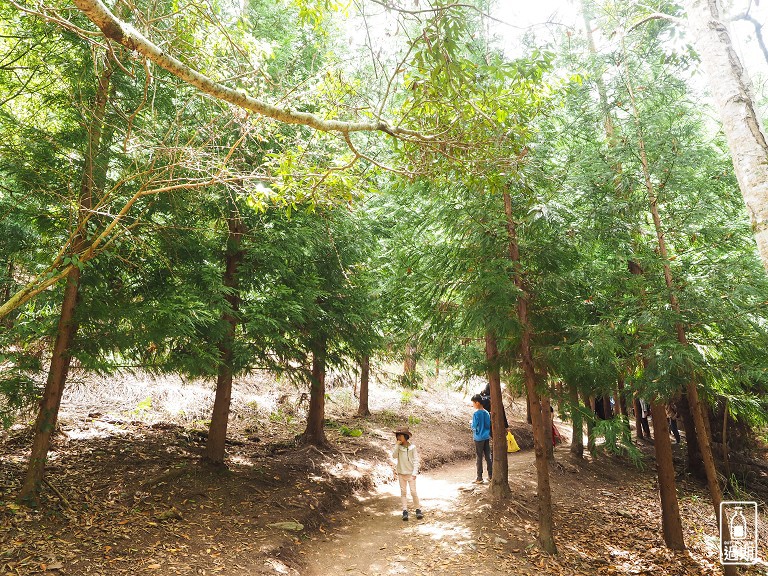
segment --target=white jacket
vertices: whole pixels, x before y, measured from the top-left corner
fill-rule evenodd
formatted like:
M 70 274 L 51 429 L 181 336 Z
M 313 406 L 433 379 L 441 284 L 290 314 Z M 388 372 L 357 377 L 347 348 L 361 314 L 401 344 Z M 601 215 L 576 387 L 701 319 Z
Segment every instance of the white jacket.
M 396 470 L 398 474 L 409 475 L 417 475 L 419 471 L 420 459 L 415 445 L 410 444 L 406 447 L 396 443 L 392 453 L 392 458 L 396 460 Z

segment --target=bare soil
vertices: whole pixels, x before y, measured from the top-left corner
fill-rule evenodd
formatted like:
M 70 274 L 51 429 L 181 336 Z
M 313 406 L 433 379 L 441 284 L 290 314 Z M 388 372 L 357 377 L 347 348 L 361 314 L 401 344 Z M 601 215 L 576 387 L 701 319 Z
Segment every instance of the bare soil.
M 471 413 L 467 395 L 442 382 L 430 382 L 424 390 L 404 390 L 387 383 L 385 368 L 379 367 L 380 379 L 371 388 L 371 418 L 355 418 L 356 403 L 349 378 L 339 377 L 329 383 L 327 435 L 334 448 L 328 452 L 296 444 L 307 400 L 302 391 L 264 376 L 239 382 L 234 397 L 227 468 L 206 468 L 199 460 L 205 440 L 205 421 L 214 395 L 210 385 L 133 376 L 82 382 L 67 394 L 50 458 L 40 509 L 31 510 L 15 504 L 30 445 L 30 428 L 20 425 L 0 436 L 0 575 L 61 574 L 219 574 L 223 576 L 273 574 L 457 574 L 720 574 L 713 516 L 701 484 L 682 476 L 678 485 L 689 550 L 678 554 L 665 550 L 660 534 L 660 513 L 650 446 L 644 446 L 646 466 L 642 471 L 616 456 L 572 461 L 565 446 L 557 446 L 552 475 L 558 556 L 543 554 L 537 546 L 536 484 L 530 433 L 521 404 L 508 404 L 508 416 L 522 451 L 509 455 L 511 499 L 500 505 L 489 498 L 487 487 L 468 484 L 474 477 L 473 447 L 468 425 Z M 425 465 L 417 482 L 425 518 L 403 522 L 389 454 L 395 426 L 409 424 Z M 750 573 L 766 573 L 760 565 Z M 568 426 L 558 423 L 567 438 Z

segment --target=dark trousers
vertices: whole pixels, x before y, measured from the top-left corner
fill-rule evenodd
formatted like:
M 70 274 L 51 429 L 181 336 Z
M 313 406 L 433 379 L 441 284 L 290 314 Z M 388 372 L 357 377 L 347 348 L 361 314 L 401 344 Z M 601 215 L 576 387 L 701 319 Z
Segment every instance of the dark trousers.
M 641 425 L 646 437 L 650 438 L 651 436 L 648 419 L 647 417 L 642 417 L 641 420 Z
M 676 443 L 680 444 L 681 440 L 680 435 L 678 428 L 676 419 L 672 418 L 668 418 L 669 426 L 670 430 L 675 438 Z
M 481 480 L 483 476 L 483 458 L 485 459 L 488 473 L 488 479 L 492 478 L 492 460 L 491 455 L 490 440 L 483 440 L 479 441 L 475 441 L 476 459 L 477 479 Z

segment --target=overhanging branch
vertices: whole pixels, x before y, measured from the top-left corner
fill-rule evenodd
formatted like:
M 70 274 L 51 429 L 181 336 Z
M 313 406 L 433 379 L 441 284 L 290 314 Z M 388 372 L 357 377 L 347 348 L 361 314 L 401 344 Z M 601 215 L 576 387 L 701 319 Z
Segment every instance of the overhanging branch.
M 365 131 L 371 132 L 378 131 L 397 137 L 406 137 L 424 141 L 432 141 L 436 138 L 400 127 L 395 127 L 384 121 L 363 121 L 359 122 L 323 119 L 316 115 L 275 106 L 250 96 L 243 91 L 233 89 L 213 80 L 168 54 L 144 36 L 130 24 L 119 19 L 99 0 L 74 0 L 74 4 L 99 28 L 106 37 L 120 44 L 129 50 L 137 52 L 183 81 L 197 88 L 210 96 L 283 123 L 302 125 L 326 132 L 336 132 L 346 134 Z

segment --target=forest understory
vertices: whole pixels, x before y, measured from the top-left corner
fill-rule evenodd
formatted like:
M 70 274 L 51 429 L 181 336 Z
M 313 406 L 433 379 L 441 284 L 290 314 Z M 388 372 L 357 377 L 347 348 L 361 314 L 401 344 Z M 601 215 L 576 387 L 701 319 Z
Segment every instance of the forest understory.
M 551 471 L 558 556 L 545 555 L 536 544 L 536 477 L 524 404 L 510 403 L 507 415 L 523 452 L 508 455 L 512 500 L 497 509 L 484 487 L 471 487 L 474 467 L 468 395 L 442 383 L 411 391 L 378 382 L 370 391 L 371 418 L 354 418 L 355 402 L 350 384 L 342 378 L 329 387 L 326 428 L 332 451 L 294 444 L 303 426 L 301 393 L 263 377 L 243 383 L 234 398 L 227 468 L 212 468 L 199 463 L 205 439 L 201 416 L 213 392 L 202 384 L 127 377 L 75 386 L 65 399 L 47 470 L 41 508 L 34 510 L 16 504 L 31 438 L 30 428 L 18 425 L 3 435 L 0 452 L 0 575 L 63 574 L 305 574 L 306 560 L 318 543 L 332 540 L 359 496 L 394 479 L 389 457 L 395 426 L 409 424 L 424 461 L 423 477 L 438 476 L 442 464 L 466 465 L 466 485 L 456 490 L 456 500 L 444 519 L 425 517 L 435 530 L 450 530 L 450 518 L 460 517 L 468 546 L 459 554 L 424 564 L 427 548 L 401 541 L 400 553 L 413 557 L 422 574 L 467 574 L 468 567 L 520 574 L 719 574 L 717 530 L 704 483 L 685 475 L 682 445 L 675 447 L 678 489 L 688 551 L 674 553 L 663 546 L 652 444 L 642 442 L 643 468 L 639 469 L 623 458 L 606 455 L 575 461 L 568 452 L 569 427 L 557 422 L 567 441 L 557 447 Z M 374 520 L 392 528 L 392 544 L 382 546 L 382 554 L 393 554 L 403 522 L 394 514 Z M 765 493 L 744 493 L 743 498 L 765 501 Z M 766 558 L 766 533 L 760 534 L 761 557 Z M 745 573 L 766 574 L 764 563 Z

